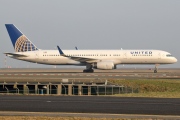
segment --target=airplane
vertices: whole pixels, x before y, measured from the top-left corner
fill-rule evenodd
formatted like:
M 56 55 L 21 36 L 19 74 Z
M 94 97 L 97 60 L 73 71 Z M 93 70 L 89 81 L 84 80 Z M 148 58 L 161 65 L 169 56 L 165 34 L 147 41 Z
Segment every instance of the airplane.
M 43 50 L 38 48 L 13 24 L 5 24 L 7 30 L 11 40 L 14 47 L 15 52 L 13 52 L 3 53 L 10 57 L 16 59 L 35 63 L 53 65 L 69 65 L 86 66 L 86 69 L 83 70 L 83 72 L 94 72 L 94 69 L 98 69 L 107 70 L 116 69 L 117 67 L 116 66 L 120 64 L 151 64 L 155 65 L 154 72 L 156 74 L 158 70 L 158 66 L 161 64 L 172 64 L 177 62 L 177 59 L 174 57 L 168 52 L 160 50 L 123 50 L 125 49 L 117 50 L 62 50 L 58 45 L 57 48 L 59 50 Z

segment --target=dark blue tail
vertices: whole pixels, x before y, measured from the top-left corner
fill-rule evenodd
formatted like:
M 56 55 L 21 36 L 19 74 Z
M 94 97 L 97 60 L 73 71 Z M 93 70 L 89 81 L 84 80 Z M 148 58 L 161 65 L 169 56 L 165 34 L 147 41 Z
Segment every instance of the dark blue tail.
M 33 51 L 38 50 L 38 49 L 25 35 L 12 24 L 5 24 L 6 27 L 9 35 L 11 39 L 13 45 L 16 52 L 20 52 Z

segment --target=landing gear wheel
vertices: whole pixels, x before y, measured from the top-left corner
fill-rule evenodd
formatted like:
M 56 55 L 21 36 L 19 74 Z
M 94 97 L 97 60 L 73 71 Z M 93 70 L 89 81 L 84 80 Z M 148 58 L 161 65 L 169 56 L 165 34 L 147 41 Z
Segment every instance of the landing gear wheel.
M 87 69 L 83 70 L 83 73 L 93 73 L 95 71 L 92 69 Z
M 155 64 L 154 74 L 155 72 L 156 74 L 158 70 L 158 66 L 161 64 Z

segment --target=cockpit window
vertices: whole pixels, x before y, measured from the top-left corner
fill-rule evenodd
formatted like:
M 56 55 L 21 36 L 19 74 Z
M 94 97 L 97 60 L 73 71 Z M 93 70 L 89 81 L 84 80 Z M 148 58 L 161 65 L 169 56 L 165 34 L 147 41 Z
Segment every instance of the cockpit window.
M 172 55 L 170 54 L 165 55 L 168 57 L 172 57 Z

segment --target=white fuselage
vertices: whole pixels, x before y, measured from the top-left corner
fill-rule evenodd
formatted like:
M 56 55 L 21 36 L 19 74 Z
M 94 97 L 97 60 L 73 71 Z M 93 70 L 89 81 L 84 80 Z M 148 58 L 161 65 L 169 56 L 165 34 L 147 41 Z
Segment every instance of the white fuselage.
M 26 57 L 16 57 L 9 55 L 7 55 L 13 58 L 22 60 L 32 62 L 43 64 L 60 65 L 85 65 L 85 63 L 74 60 L 70 58 L 72 55 L 74 57 L 78 57 L 85 58 L 94 59 L 94 61 L 89 61 L 89 63 L 93 63 L 105 61 L 110 61 L 114 63 L 114 65 L 123 64 L 171 64 L 177 62 L 177 59 L 167 52 L 159 50 L 63 50 L 63 51 L 65 55 L 70 57 L 68 57 L 61 56 L 58 50 L 37 50 L 39 51 L 20 52 L 16 52 L 16 54 L 26 55 Z M 85 62 L 88 63 L 88 61 Z

